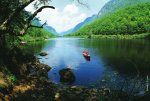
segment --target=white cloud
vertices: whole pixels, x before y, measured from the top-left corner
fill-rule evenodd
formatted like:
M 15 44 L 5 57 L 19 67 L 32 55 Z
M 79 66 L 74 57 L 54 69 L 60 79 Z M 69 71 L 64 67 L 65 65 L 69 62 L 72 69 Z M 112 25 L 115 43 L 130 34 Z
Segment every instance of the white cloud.
M 48 25 L 49 25 L 55 28 L 57 32 L 62 32 L 74 27 L 76 25 L 84 20 L 87 16 L 85 13 L 81 12 L 79 12 L 79 8 L 74 4 L 69 4 L 65 6 L 64 9 L 55 8 L 54 10 L 52 9 L 43 9 L 42 12 L 41 12 L 36 16 L 41 18 L 39 19 L 43 22 L 47 20 Z M 31 5 L 25 9 L 28 11 L 32 11 L 33 13 L 34 8 L 33 10 L 32 5 Z
M 64 9 L 63 11 L 65 14 L 69 14 L 72 15 L 77 14 L 79 10 L 77 6 L 74 4 L 69 4 L 71 5 L 67 5 Z

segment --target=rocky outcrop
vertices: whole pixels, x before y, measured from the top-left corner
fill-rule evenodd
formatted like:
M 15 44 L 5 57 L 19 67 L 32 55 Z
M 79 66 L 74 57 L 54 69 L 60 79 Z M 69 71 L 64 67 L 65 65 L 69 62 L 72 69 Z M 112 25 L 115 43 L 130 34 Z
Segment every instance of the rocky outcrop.
M 59 71 L 60 77 L 60 82 L 68 84 L 72 84 L 75 80 L 75 76 L 71 69 L 67 68 L 65 69 L 63 69 Z

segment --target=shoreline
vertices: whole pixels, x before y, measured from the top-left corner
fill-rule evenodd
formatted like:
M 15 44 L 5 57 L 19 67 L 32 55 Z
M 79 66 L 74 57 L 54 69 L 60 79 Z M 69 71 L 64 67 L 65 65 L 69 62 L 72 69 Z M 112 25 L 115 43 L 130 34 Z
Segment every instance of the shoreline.
M 91 35 L 91 39 L 148 39 L 150 35 L 150 33 L 142 33 L 144 34 L 140 34 L 126 35 L 121 34 L 115 35 Z M 88 35 L 74 36 L 75 35 L 70 36 L 68 35 L 69 36 L 65 36 L 63 37 L 72 38 L 88 38 Z
M 13 100 L 22 101 L 34 101 L 38 99 L 40 101 L 62 101 L 96 101 L 100 99 L 100 96 L 102 96 L 107 99 L 109 92 L 110 94 L 110 89 L 108 88 L 102 88 L 98 89 L 94 88 L 89 88 L 81 86 L 62 85 L 53 83 L 52 81 L 48 80 L 48 71 L 52 68 L 47 65 L 40 63 L 39 60 L 35 60 L 35 61 L 28 64 L 33 69 L 35 69 L 35 72 L 28 74 L 25 78 L 21 79 L 16 83 L 12 84 L 9 86 L 2 88 L 0 94 L 0 100 L 9 101 Z M 126 96 L 126 93 L 125 95 L 122 96 Z
M 100 88 L 89 88 L 81 86 L 76 86 L 66 85 L 56 84 L 49 80 L 48 79 L 48 71 L 52 68 L 47 65 L 40 63 L 39 60 L 36 59 L 35 61 L 29 63 L 30 67 L 33 69 L 35 69 L 35 72 L 32 72 L 18 82 L 13 85 L 10 86 L 3 89 L 4 93 L 0 92 L 0 99 L 6 101 L 16 100 L 19 101 L 37 101 L 35 100 L 42 101 L 66 101 L 102 101 L 100 100 L 106 101 L 111 100 L 113 96 L 113 101 L 118 100 L 116 99 L 121 99 L 121 101 L 128 101 L 130 98 L 127 92 L 122 91 L 104 87 Z M 134 99 L 133 101 L 138 101 L 135 99 L 140 98 L 140 96 L 135 96 L 131 98 Z M 149 96 L 150 93 L 147 93 L 143 96 L 145 97 Z

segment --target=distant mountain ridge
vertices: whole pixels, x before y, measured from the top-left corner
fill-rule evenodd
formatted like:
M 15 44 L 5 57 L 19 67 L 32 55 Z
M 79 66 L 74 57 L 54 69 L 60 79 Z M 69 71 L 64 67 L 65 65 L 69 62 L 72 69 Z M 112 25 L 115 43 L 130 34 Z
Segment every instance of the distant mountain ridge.
M 83 22 L 81 22 L 75 26 L 75 27 L 61 33 L 59 34 L 62 36 L 72 33 L 77 31 L 81 28 L 90 23 L 96 19 L 97 15 L 92 15 L 91 17 L 87 17 Z
M 45 29 L 49 32 L 57 36 L 63 36 L 77 31 L 81 28 L 95 20 L 97 17 L 97 15 L 92 15 L 91 17 L 87 17 L 83 22 L 81 22 L 75 26 L 75 27 L 63 32 L 59 33 L 52 27 L 50 26 L 46 26 L 45 24 L 44 29 Z M 33 20 L 32 23 L 38 26 L 39 26 L 43 25 L 37 20 Z
M 50 32 L 57 36 L 59 36 L 59 35 L 55 29 L 53 27 L 49 26 L 44 26 L 44 30 L 45 29 Z
M 57 36 L 59 35 L 53 27 L 45 25 L 43 28 L 49 32 Z M 32 23 L 37 26 L 41 26 L 42 24 L 41 25 L 40 21 L 36 20 L 33 20 Z
M 98 15 L 99 17 L 104 15 L 113 13 L 118 10 L 127 6 L 135 5 L 138 4 L 148 2 L 150 2 L 150 0 L 110 0 L 109 2 L 105 4 L 101 10 L 99 11 Z
M 73 28 L 72 28 L 68 30 L 60 33 L 59 36 L 63 36 L 68 34 L 72 32 Z

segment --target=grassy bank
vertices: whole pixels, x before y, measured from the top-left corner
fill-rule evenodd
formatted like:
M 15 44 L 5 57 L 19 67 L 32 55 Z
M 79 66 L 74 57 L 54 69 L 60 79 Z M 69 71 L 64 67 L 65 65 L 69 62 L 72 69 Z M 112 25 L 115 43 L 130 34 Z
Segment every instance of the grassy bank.
M 87 38 L 89 36 L 85 35 L 81 35 L 79 36 L 73 35 L 67 35 L 62 37 L 69 38 Z

